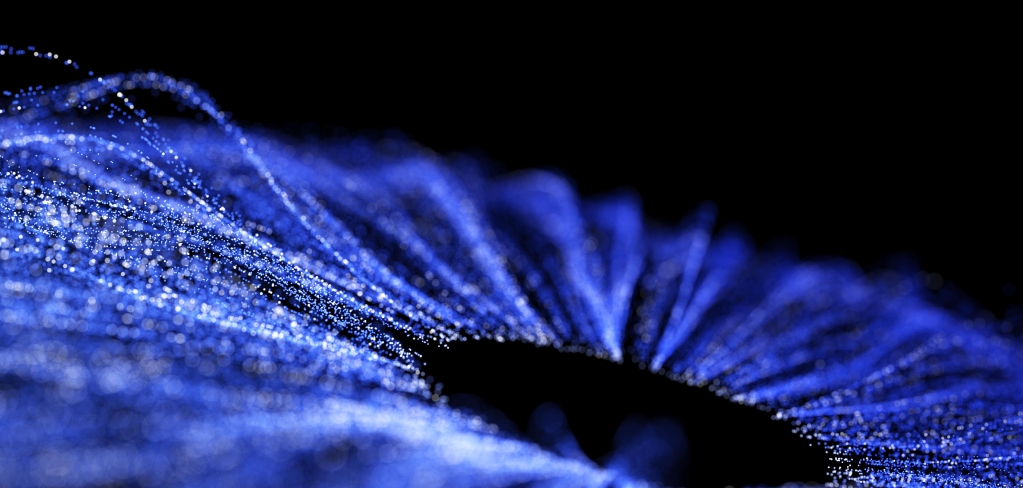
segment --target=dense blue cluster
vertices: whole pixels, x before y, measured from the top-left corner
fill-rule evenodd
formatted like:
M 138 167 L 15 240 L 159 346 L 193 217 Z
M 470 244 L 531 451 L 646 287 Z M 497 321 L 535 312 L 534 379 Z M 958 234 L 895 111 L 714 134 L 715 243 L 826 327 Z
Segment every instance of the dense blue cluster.
M 760 252 L 738 231 L 712 235 L 714 208 L 702 207 L 676 227 L 658 228 L 645 223 L 638 199 L 628 193 L 582 201 L 562 177 L 538 170 L 491 177 L 470 159 L 447 160 L 411 142 L 390 139 L 295 142 L 272 134 L 243 133 L 199 87 L 155 71 L 93 77 L 65 86 L 21 90 L 0 99 L 0 430 L 0 485 L 135 484 L 327 484 L 437 486 L 501 486 L 529 482 L 559 486 L 643 485 L 638 450 L 605 466 L 503 433 L 470 413 L 454 411 L 420 369 L 420 351 L 464 340 L 523 341 L 626 363 L 773 413 L 831 453 L 836 485 L 1013 486 L 1023 481 L 1019 431 L 1023 423 L 1023 349 L 984 315 L 965 316 L 931 304 L 919 293 L 916 276 L 891 273 L 868 276 L 844 261 L 802 262 L 782 252 Z M 161 92 L 209 117 L 210 122 L 156 121 L 127 97 L 138 90 Z

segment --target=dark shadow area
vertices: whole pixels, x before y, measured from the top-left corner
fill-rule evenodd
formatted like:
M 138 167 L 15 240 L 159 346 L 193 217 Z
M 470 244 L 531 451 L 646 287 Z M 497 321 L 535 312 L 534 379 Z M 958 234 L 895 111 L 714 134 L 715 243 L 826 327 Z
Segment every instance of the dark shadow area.
M 560 406 L 581 450 L 591 459 L 602 462 L 614 453 L 616 432 L 626 419 L 646 418 L 673 419 L 680 423 L 687 439 L 689 472 L 678 478 L 685 486 L 714 487 L 764 484 L 773 486 L 792 481 L 823 483 L 827 481 L 828 456 L 822 447 L 809 445 L 808 441 L 791 432 L 789 424 L 771 419 L 771 413 L 730 402 L 705 389 L 691 387 L 642 370 L 633 364 L 619 364 L 586 356 L 520 343 L 471 341 L 452 345 L 450 349 L 424 351 L 427 373 L 443 384 L 442 393 L 450 397 L 452 406 L 488 411 L 487 419 L 506 428 L 509 423 L 520 432 L 528 432 L 531 415 L 541 405 L 551 401 Z M 660 454 L 651 452 L 650 459 Z

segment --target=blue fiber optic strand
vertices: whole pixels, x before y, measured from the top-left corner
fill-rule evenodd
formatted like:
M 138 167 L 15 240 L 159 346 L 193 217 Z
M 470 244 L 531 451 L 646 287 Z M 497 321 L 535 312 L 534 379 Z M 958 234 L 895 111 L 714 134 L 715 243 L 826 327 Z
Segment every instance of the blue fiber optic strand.
M 990 316 L 958 314 L 927 301 L 911 275 L 867 275 L 841 260 L 805 262 L 781 253 L 759 251 L 738 231 L 713 235 L 714 208 L 707 204 L 673 229 L 645 223 L 638 199 L 625 193 L 582 200 L 562 177 L 536 170 L 492 178 L 463 160 L 458 166 L 411 142 L 312 141 L 297 148 L 272 133 L 244 133 L 198 86 L 155 71 L 91 77 L 69 85 L 5 93 L 0 110 L 0 321 L 0 428 L 0 479 L 32 485 L 123 483 L 174 484 L 280 483 L 451 486 L 559 485 L 640 486 L 646 482 L 619 465 L 602 466 L 569 449 L 554 453 L 448 406 L 422 370 L 420 351 L 464 340 L 523 341 L 635 364 L 680 382 L 709 389 L 737 403 L 767 410 L 831 454 L 833 483 L 872 486 L 1014 486 L 1022 480 L 1023 385 L 1020 343 L 998 334 Z M 212 123 L 154 119 L 125 95 L 135 90 L 157 90 L 210 117 Z

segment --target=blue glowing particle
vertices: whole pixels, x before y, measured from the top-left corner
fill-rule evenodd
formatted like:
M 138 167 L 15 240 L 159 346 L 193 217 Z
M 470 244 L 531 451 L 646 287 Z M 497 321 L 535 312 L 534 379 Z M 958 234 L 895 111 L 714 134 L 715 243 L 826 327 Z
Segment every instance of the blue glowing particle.
M 869 277 L 843 261 L 802 262 L 781 254 L 760 252 L 740 233 L 713 235 L 714 209 L 706 205 L 673 229 L 646 225 L 637 200 L 626 193 L 583 201 L 563 178 L 537 170 L 494 179 L 461 169 L 409 142 L 374 143 L 361 139 L 293 143 L 271 133 L 244 133 L 204 90 L 157 71 L 90 78 L 72 85 L 7 93 L 0 100 L 0 305 L 0 478 L 14 485 L 101 484 L 325 484 L 439 486 L 500 486 L 531 482 L 596 486 L 640 484 L 669 453 L 644 454 L 645 439 L 661 436 L 666 450 L 688 449 L 667 430 L 628 424 L 617 441 L 623 448 L 604 467 L 584 457 L 558 423 L 559 411 L 538 412 L 539 429 L 554 440 L 544 447 L 499 431 L 478 417 L 448 408 L 421 371 L 420 350 L 466 340 L 523 341 L 621 362 L 630 360 L 680 382 L 705 387 L 735 402 L 766 409 L 832 454 L 835 483 L 871 486 L 1012 486 L 1020 483 L 1023 415 L 1023 348 L 996 334 L 992 321 L 939 308 L 920 297 L 915 280 L 899 275 Z M 126 96 L 134 90 L 161 91 L 210 121 L 155 120 Z

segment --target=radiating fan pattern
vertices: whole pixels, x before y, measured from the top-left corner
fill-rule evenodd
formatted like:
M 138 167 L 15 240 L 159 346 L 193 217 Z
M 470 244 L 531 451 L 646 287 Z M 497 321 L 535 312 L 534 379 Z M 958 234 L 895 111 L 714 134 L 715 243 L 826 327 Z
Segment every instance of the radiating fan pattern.
M 313 485 L 504 486 L 519 483 L 558 486 L 622 486 L 645 483 L 626 472 L 548 451 L 447 406 L 421 369 L 421 351 L 464 340 L 524 341 L 626 362 L 774 414 L 832 453 L 836 485 L 1013 486 L 1021 482 L 1022 348 L 983 313 L 963 314 L 930 303 L 911 274 L 864 274 L 853 264 L 838 260 L 805 262 L 783 252 L 758 251 L 739 231 L 714 233 L 714 208 L 705 205 L 676 227 L 657 227 L 644 221 L 639 200 L 627 193 L 581 200 L 565 178 L 540 170 L 493 176 L 467 157 L 441 157 L 404 139 L 293 140 L 268 133 L 242 133 L 206 93 L 191 84 L 153 71 L 90 78 L 77 84 L 5 94 L 0 119 L 0 301 L 0 485 L 106 484 Z M 155 121 L 126 95 L 155 90 L 207 115 L 211 122 Z

